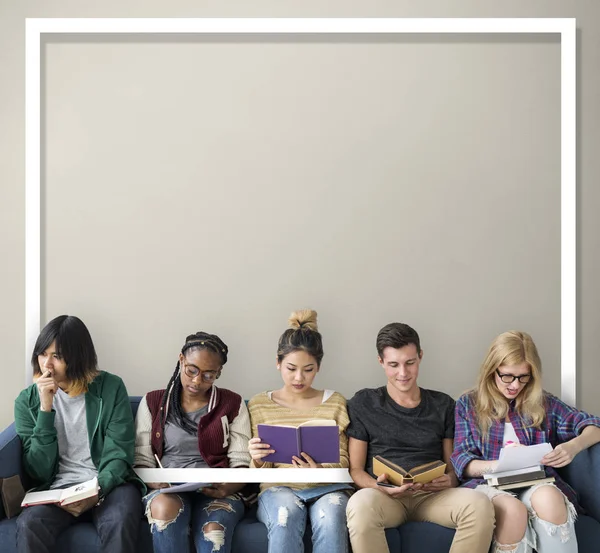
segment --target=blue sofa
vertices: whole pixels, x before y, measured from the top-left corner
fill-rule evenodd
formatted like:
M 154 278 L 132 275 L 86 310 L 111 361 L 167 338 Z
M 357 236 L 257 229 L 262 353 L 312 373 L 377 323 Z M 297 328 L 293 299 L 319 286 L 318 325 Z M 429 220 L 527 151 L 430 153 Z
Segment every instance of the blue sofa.
M 576 524 L 576 529 L 580 553 L 597 553 L 600 541 L 600 443 L 583 452 L 563 471 L 563 476 L 579 491 L 581 502 L 590 516 L 580 516 Z M 448 553 L 454 533 L 455 532 L 432 523 L 420 522 L 409 522 L 396 529 L 387 529 L 386 535 L 391 553 Z M 256 519 L 255 508 L 250 510 L 236 528 L 233 543 L 233 553 L 267 553 L 267 534 L 265 526 Z M 100 553 L 101 549 L 95 530 L 91 523 L 79 523 L 67 530 L 60 537 L 57 550 L 63 553 L 76 553 L 83 551 L 90 553 Z M 0 434 L 0 479 L 18 474 L 23 478 L 21 459 L 21 443 L 12 424 Z M 0 501 L 0 552 L 5 553 L 16 553 L 16 517 L 7 520 Z M 137 552 L 147 553 L 152 551 L 152 542 L 149 526 L 144 518 L 140 522 Z M 308 527 L 305 537 L 305 549 L 307 553 L 312 552 L 310 532 Z M 131 397 L 131 403 L 134 416 L 139 405 L 140 397 Z

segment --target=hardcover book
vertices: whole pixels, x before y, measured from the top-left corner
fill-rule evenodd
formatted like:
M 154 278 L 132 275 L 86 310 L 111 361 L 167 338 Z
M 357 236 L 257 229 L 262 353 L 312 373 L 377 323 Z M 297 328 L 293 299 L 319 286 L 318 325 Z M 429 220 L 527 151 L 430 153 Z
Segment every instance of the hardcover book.
M 417 466 L 408 471 L 396 464 L 388 460 L 381 456 L 375 456 L 373 459 L 373 473 L 377 476 L 386 473 L 388 482 L 399 486 L 411 483 L 428 483 L 437 478 L 445 474 L 446 463 L 440 461 L 436 461 Z
M 258 434 L 262 442 L 269 444 L 275 452 L 263 458 L 264 462 L 292 464 L 292 455 L 301 458 L 302 451 L 307 454 L 317 463 L 340 463 L 339 428 L 334 420 L 315 419 L 303 423 L 297 427 L 280 425 L 257 424 Z
M 520 482 L 536 480 L 546 478 L 546 474 L 542 464 L 530 467 L 508 471 L 489 473 L 483 475 L 487 485 L 495 486 L 520 483 Z
M 30 492 L 26 494 L 21 504 L 22 508 L 34 505 L 49 504 L 68 505 L 91 497 L 97 494 L 99 489 L 97 477 L 90 480 L 64 489 L 57 489 L 35 492 Z
M 497 489 L 502 490 L 507 490 L 520 488 L 533 486 L 538 484 L 547 483 L 551 483 L 555 481 L 555 477 L 546 477 L 548 478 L 543 478 L 523 481 L 515 483 L 508 484 L 502 485 L 497 486 Z

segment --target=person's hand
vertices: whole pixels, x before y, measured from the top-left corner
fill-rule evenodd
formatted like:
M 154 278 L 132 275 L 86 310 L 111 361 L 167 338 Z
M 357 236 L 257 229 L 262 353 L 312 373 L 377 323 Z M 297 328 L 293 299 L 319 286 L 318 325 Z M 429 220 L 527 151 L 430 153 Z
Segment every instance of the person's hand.
M 218 484 L 213 484 L 209 487 L 202 488 L 201 492 L 209 497 L 217 499 L 225 498 L 241 490 L 246 484 L 240 483 L 220 483 Z
M 86 499 L 69 504 L 60 506 L 64 510 L 76 517 L 80 516 L 81 514 L 95 506 L 98 502 L 99 498 L 98 494 L 93 496 Z
M 301 458 L 296 456 L 292 456 L 292 464 L 294 468 L 322 468 L 322 464 L 318 464 L 307 454 L 303 452 L 301 454 Z
M 417 483 L 411 483 L 409 484 L 404 484 L 401 486 L 390 487 L 380 486 L 376 486 L 380 491 L 392 497 L 398 497 L 406 495 L 411 495 L 415 492 L 423 488 L 423 484 Z M 377 482 L 387 483 L 387 475 L 384 473 L 377 478 Z
M 248 445 L 248 450 L 250 454 L 252 459 L 255 461 L 263 462 L 262 459 L 266 456 L 270 454 L 275 453 L 275 450 L 270 449 L 270 445 L 262 442 L 260 438 L 256 437 L 250 439 Z
M 451 473 L 447 473 L 435 479 L 430 482 L 423 485 L 423 490 L 430 492 L 438 492 L 450 488 L 458 486 L 458 481 L 454 472 Z
M 50 371 L 46 371 L 36 382 L 37 387 L 40 400 L 40 411 L 50 412 L 52 408 L 54 396 L 58 388 L 58 384 L 54 379 Z
M 148 489 L 158 489 L 167 488 L 171 486 L 169 483 L 161 482 L 163 483 L 151 482 L 147 482 L 145 483 Z
M 576 444 L 571 441 L 560 444 L 555 447 L 553 451 L 545 455 L 541 460 L 541 464 L 552 467 L 557 468 L 563 467 L 569 464 L 580 451 Z

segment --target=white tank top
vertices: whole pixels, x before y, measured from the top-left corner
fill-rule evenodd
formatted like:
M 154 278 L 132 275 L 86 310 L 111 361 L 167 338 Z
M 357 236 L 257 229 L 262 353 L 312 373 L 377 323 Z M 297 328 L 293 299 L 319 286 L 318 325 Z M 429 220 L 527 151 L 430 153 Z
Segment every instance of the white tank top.
M 513 426 L 510 422 L 506 423 L 505 421 L 504 430 L 503 446 L 506 446 L 510 442 L 515 444 L 519 444 L 520 442 L 517 436 Z

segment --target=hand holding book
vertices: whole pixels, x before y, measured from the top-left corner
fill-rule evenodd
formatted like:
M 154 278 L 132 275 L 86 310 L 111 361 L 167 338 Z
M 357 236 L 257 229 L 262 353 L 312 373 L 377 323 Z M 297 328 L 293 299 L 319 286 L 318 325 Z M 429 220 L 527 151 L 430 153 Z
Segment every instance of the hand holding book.
M 37 492 L 30 492 L 26 494 L 21 504 L 22 508 L 33 505 L 52 504 L 56 504 L 74 516 L 78 516 L 92 507 L 97 504 L 99 488 L 97 478 L 92 479 L 65 489 L 55 489 Z
M 387 474 L 383 473 L 378 476 L 376 481 L 378 489 L 384 493 L 393 497 L 398 497 L 404 495 L 410 494 L 423 488 L 423 484 L 419 483 L 409 483 L 398 485 L 388 482 Z
M 270 444 L 262 442 L 259 437 L 255 437 L 250 439 L 248 445 L 248 449 L 252 459 L 257 466 L 262 466 L 264 462 L 263 458 L 275 452 L 271 447 Z
M 322 464 L 317 464 L 307 453 L 301 452 L 300 457 L 292 456 L 292 463 L 295 468 L 322 468 Z

